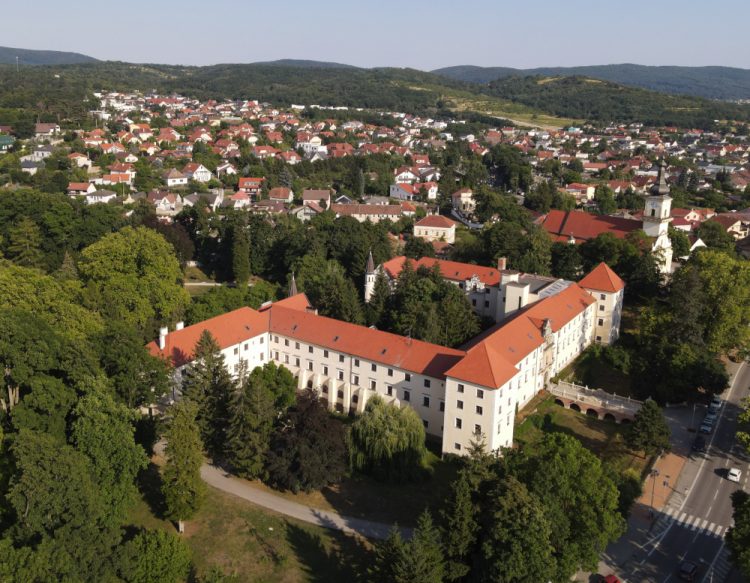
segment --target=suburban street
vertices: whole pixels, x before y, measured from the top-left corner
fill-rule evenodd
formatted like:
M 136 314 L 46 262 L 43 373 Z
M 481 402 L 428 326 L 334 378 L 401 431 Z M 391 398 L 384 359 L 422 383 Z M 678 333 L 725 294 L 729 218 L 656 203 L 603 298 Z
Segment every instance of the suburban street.
M 609 550 L 608 563 L 626 581 L 633 583 L 640 582 L 666 583 L 680 580 L 677 569 L 684 559 L 700 565 L 695 581 L 716 583 L 726 581 L 737 583 L 745 580 L 732 567 L 723 538 L 732 523 L 731 493 L 738 488 L 748 490 L 749 457 L 734 440 L 741 400 L 747 396 L 750 383 L 750 367 L 743 365 L 730 365 L 729 370 L 733 375 L 730 386 L 722 395 L 725 401 L 712 434 L 705 435 L 707 450 L 702 453 L 691 452 L 691 446 L 706 410 L 704 406 L 671 408 L 665 412 L 673 432 L 673 453 L 687 458 L 666 505 L 657 512 L 652 524 L 645 528 L 633 524 L 637 519 L 632 519 L 626 541 Z M 726 474 L 730 468 L 738 468 L 743 472 L 739 484 L 729 481 Z

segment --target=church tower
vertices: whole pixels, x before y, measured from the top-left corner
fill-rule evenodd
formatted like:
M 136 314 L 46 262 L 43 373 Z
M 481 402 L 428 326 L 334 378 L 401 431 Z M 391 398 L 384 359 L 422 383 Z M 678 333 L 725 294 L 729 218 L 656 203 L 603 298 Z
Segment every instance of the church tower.
M 655 239 L 652 250 L 659 257 L 660 271 L 666 274 L 670 273 L 673 253 L 671 242 L 668 235 L 668 228 L 671 221 L 671 203 L 670 190 L 666 180 L 665 163 L 662 159 L 659 164 L 658 181 L 651 189 L 650 194 L 646 197 L 643 221 L 643 229 L 646 235 Z
M 368 304 L 374 292 L 376 277 L 376 272 L 373 258 L 371 250 L 370 250 L 366 265 L 365 275 L 364 298 L 366 303 Z

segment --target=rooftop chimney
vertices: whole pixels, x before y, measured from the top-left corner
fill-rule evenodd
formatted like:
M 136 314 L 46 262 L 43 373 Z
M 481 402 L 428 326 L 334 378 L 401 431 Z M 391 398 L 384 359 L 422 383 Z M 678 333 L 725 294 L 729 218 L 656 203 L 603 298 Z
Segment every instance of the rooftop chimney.
M 166 338 L 168 334 L 168 328 L 166 327 L 161 327 L 159 331 L 159 338 L 158 343 L 159 347 L 161 350 L 165 349 L 166 345 Z
M 184 322 L 182 321 L 180 321 L 176 323 L 175 330 L 176 331 L 182 330 L 184 327 Z
M 505 257 L 501 257 L 497 259 L 497 270 L 502 271 L 506 270 L 507 266 L 507 258 Z

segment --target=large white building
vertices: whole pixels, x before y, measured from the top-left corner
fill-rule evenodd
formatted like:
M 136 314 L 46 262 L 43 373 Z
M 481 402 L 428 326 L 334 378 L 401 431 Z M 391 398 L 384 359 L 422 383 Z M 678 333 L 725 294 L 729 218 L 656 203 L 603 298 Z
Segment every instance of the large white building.
M 368 399 L 376 394 L 399 406 L 411 406 L 422 418 L 427 434 L 441 440 L 444 453 L 464 454 L 478 433 L 483 436 L 488 450 L 512 446 L 514 415 L 556 374 L 593 342 L 615 339 L 622 302 L 622 281 L 603 263 L 578 284 L 571 282 L 521 308 L 459 350 L 448 348 L 317 315 L 303 293 L 258 309 L 242 308 L 186 328 L 180 325 L 172 332 L 162 329 L 158 340 L 149 344 L 151 354 L 170 359 L 179 378 L 184 367 L 192 361 L 194 348 L 205 329 L 216 338 L 230 371 L 237 372 L 243 362 L 249 370 L 272 361 L 289 369 L 298 380 L 298 388 L 314 388 L 334 411 L 361 413 Z

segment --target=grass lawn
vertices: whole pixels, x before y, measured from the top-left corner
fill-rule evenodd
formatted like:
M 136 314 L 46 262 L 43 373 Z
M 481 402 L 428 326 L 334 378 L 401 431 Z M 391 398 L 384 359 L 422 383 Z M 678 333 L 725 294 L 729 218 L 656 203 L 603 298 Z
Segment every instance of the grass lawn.
M 368 542 L 342 533 L 290 519 L 209 487 L 206 503 L 194 519 L 186 523 L 185 539 L 192 552 L 194 564 L 198 575 L 203 575 L 214 567 L 220 567 L 225 574 L 235 574 L 239 581 L 294 583 L 301 582 L 347 582 L 366 581 L 366 569 L 371 560 L 371 547 Z M 157 518 L 146 501 L 141 500 L 131 513 L 130 524 L 176 532 L 172 523 Z
M 441 507 L 448 495 L 458 467 L 456 463 L 442 460 L 430 451 L 425 464 L 430 468 L 431 476 L 420 482 L 400 484 L 378 482 L 366 476 L 356 475 L 346 478 L 339 484 L 309 493 L 278 492 L 257 481 L 253 482 L 254 486 L 304 505 L 325 510 L 333 510 L 345 516 L 363 518 L 388 524 L 397 523 L 402 526 L 414 526 L 417 518 L 426 507 L 434 511 Z
M 215 281 L 211 278 L 198 267 L 192 266 L 186 266 L 184 272 L 184 278 L 185 282 L 189 283 L 204 282 L 211 282 Z
M 642 477 L 651 460 L 628 449 L 625 445 L 622 432 L 626 426 L 593 418 L 555 404 L 552 395 L 542 400 L 531 404 L 531 413 L 527 406 L 525 419 L 516 425 L 514 440 L 518 445 L 533 448 L 534 444 L 540 440 L 545 433 L 554 432 L 566 433 L 579 439 L 586 448 L 590 450 L 619 473 L 632 468 Z

